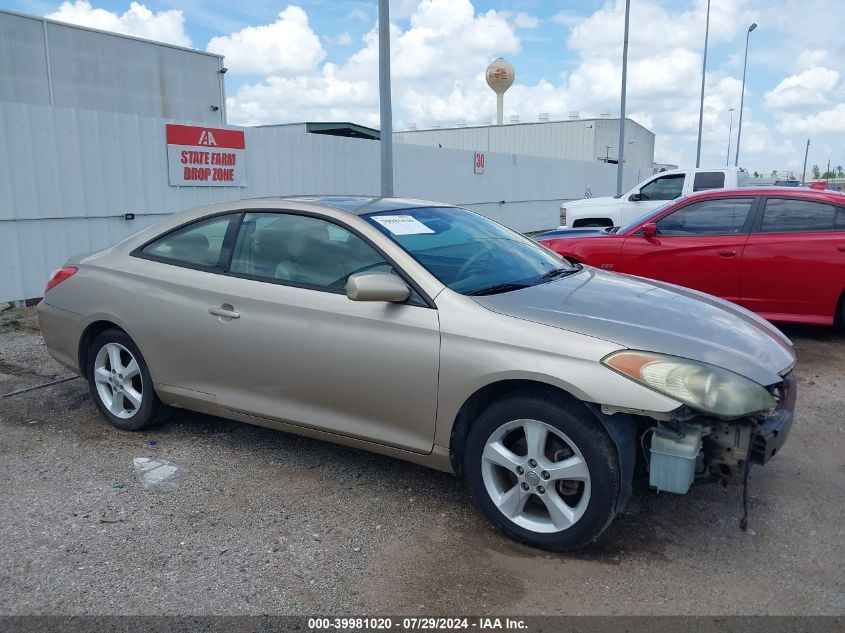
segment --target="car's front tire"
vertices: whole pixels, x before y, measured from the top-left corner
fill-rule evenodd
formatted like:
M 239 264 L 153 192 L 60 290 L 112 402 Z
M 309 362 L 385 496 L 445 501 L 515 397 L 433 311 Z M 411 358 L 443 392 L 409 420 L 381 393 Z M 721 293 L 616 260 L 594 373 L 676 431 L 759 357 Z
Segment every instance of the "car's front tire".
M 477 506 L 499 529 L 512 538 L 532 546 L 553 551 L 570 551 L 591 543 L 605 530 L 614 517 L 620 489 L 620 470 L 616 447 L 603 427 L 582 404 L 562 394 L 538 390 L 504 398 L 494 403 L 481 414 L 469 433 L 465 455 L 465 471 L 471 493 Z
M 86 373 L 91 393 L 99 409 L 112 425 L 122 430 L 137 431 L 162 420 L 167 416 L 169 409 L 159 399 L 155 392 L 148 368 L 136 344 L 124 331 L 116 329 L 108 329 L 96 336 L 88 349 Z

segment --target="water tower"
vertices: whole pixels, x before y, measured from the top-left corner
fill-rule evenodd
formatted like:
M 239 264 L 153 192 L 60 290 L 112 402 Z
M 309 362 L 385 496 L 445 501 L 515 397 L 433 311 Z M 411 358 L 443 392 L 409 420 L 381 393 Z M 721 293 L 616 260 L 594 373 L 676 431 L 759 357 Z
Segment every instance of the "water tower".
M 504 94 L 511 86 L 514 82 L 515 78 L 515 72 L 513 67 L 509 62 L 502 58 L 498 58 L 489 64 L 486 71 L 486 80 L 491 89 L 497 94 L 497 125 L 503 125 L 503 100 Z

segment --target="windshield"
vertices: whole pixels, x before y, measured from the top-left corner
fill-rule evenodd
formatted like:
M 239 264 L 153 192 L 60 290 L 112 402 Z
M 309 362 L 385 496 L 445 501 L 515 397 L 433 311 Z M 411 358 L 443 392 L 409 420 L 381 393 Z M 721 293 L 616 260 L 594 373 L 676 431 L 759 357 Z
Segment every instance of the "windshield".
M 557 277 L 573 273 L 580 269 L 572 266 L 559 256 L 519 234 L 495 222 L 468 210 L 452 207 L 433 207 L 395 210 L 369 214 L 362 217 L 400 246 L 440 281 L 452 290 L 465 294 L 491 294 L 513 290 L 545 282 Z
M 662 212 L 670 206 L 678 203 L 685 199 L 684 197 L 680 197 L 667 202 L 656 209 L 649 211 L 628 223 L 622 226 L 617 228 L 614 232 L 622 235 L 635 226 L 643 222 L 650 217 L 654 216 Z

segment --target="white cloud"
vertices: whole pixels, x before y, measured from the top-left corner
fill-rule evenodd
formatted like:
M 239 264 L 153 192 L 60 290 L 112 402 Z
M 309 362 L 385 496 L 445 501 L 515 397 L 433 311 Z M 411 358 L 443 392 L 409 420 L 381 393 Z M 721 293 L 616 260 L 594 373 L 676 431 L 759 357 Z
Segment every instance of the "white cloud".
M 778 125 L 778 129 L 786 133 L 845 133 L 845 103 L 840 103 L 829 109 L 803 117 L 796 114 L 791 114 L 784 117 Z
M 185 31 L 185 21 L 182 11 L 175 9 L 153 12 L 144 5 L 133 1 L 126 12 L 119 14 L 104 9 L 94 8 L 87 0 L 63 1 L 57 11 L 46 15 L 47 18 L 83 26 L 130 35 L 187 47 L 191 47 L 191 40 Z
M 346 46 L 352 43 L 352 37 L 348 32 L 344 31 L 333 37 L 329 36 L 323 36 L 328 42 L 343 46 Z
M 561 10 L 554 15 L 551 20 L 555 23 L 571 27 L 584 21 L 585 18 L 581 15 L 565 10 Z
M 537 17 L 524 12 L 518 12 L 514 19 L 514 23 L 518 28 L 533 29 L 539 25 L 539 20 Z
M 764 94 L 765 103 L 768 107 L 781 110 L 801 109 L 810 106 L 817 106 L 824 105 L 829 103 L 828 95 L 835 87 L 839 79 L 839 73 L 831 69 L 816 66 L 785 78 L 772 90 Z
M 326 55 L 318 37 L 310 27 L 307 14 L 303 9 L 295 5 L 290 5 L 278 14 L 278 20 L 270 24 L 254 27 L 250 26 L 230 35 L 215 37 L 210 40 L 207 47 L 208 51 L 224 55 L 226 64 L 233 73 L 293 76 L 309 72 L 316 68 Z

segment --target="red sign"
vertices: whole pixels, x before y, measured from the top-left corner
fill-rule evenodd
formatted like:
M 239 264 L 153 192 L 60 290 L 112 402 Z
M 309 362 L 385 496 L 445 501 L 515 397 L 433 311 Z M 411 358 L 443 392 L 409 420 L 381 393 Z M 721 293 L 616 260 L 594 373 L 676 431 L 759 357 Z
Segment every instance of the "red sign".
M 243 130 L 236 130 L 167 124 L 166 133 L 170 186 L 246 186 L 245 137 Z

